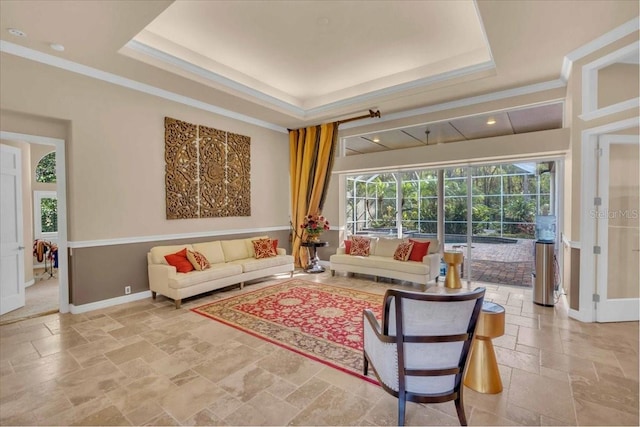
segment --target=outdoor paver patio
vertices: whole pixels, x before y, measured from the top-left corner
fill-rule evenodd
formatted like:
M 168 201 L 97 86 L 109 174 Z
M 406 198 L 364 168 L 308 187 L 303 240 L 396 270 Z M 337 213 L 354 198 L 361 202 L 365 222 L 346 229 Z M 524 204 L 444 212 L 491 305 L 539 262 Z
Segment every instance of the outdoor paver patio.
M 534 250 L 535 240 L 520 239 L 515 243 L 473 243 L 471 249 L 471 274 L 474 281 L 478 281 L 517 286 L 532 287 L 531 275 L 534 268 Z M 465 254 L 465 260 L 468 256 L 466 244 L 453 243 L 444 245 L 446 250 L 457 249 L 462 250 Z M 463 277 L 468 277 L 469 271 L 469 264 L 465 263 Z

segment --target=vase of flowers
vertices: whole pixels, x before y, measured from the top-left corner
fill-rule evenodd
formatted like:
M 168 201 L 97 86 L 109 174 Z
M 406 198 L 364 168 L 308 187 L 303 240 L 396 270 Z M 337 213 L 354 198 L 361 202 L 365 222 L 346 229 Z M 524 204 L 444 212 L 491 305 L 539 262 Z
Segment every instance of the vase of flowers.
M 315 214 L 311 214 L 306 216 L 303 222 L 300 226 L 306 234 L 306 240 L 309 242 L 317 242 L 322 232 L 329 229 L 330 225 L 328 220 L 324 216 Z

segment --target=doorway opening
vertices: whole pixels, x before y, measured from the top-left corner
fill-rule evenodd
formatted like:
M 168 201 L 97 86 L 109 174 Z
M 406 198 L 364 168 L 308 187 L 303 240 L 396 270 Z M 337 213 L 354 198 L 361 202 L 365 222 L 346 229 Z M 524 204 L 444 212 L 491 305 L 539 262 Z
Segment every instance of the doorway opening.
M 69 299 L 67 261 L 66 190 L 64 140 L 59 139 L 0 131 L 0 138 L 4 142 L 21 144 L 30 155 L 31 161 L 23 162 L 24 176 L 29 178 L 23 186 L 22 198 L 26 200 L 21 204 L 28 208 L 23 210 L 23 227 L 25 231 L 22 244 L 25 260 L 22 266 L 27 273 L 27 278 L 22 280 L 24 306 L 0 315 L 0 324 L 12 323 L 21 320 L 57 312 L 65 313 L 69 311 Z M 39 168 L 43 162 L 46 168 Z

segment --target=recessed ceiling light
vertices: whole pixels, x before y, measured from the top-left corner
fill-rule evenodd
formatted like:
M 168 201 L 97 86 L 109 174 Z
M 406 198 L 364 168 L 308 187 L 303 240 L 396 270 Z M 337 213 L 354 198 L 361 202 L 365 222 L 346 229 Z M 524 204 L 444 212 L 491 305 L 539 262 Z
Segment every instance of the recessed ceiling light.
M 11 34 L 15 36 L 22 37 L 26 37 L 27 35 L 26 33 L 18 29 L 14 28 L 9 28 L 8 31 Z
M 492 118 L 491 118 L 487 120 L 486 124 L 488 125 L 492 125 L 496 124 L 496 120 Z
M 65 50 L 65 48 L 63 45 L 56 43 L 52 43 L 51 45 L 50 43 L 50 48 L 56 51 L 57 51 L 61 52 Z
M 381 140 L 377 137 L 375 137 L 371 140 L 375 143 L 379 143 L 380 141 Z

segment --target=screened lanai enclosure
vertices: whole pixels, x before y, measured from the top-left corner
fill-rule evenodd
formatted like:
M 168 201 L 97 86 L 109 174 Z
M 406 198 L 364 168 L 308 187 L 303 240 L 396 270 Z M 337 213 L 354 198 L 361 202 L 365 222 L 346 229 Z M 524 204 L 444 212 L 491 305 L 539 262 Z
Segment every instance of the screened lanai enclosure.
M 462 275 L 470 280 L 531 287 L 531 274 L 533 269 L 536 215 L 556 215 L 556 161 L 544 161 L 390 172 L 348 176 L 346 182 L 346 218 L 347 234 L 354 234 L 414 238 L 438 236 L 438 225 L 440 219 L 441 235 L 446 249 L 457 249 L 466 252 Z

